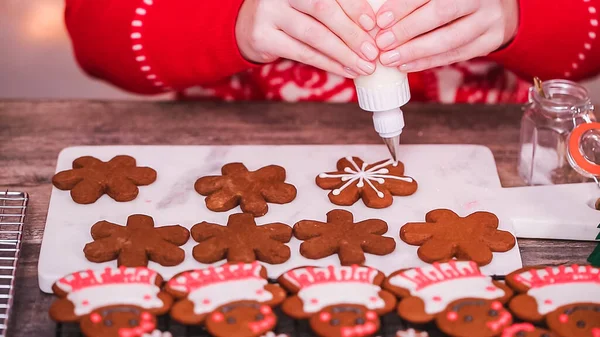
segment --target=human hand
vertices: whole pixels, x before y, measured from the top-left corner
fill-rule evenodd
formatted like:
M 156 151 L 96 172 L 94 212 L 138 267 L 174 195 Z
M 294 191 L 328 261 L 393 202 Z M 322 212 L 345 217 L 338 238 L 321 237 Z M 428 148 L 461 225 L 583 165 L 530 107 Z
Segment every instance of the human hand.
M 242 54 L 247 60 L 257 63 L 268 63 L 280 58 L 295 60 L 348 78 L 371 74 L 375 69 L 374 61 L 379 53 L 374 40 L 367 32 L 375 27 L 375 14 L 366 0 L 245 0 L 240 9 L 235 29 L 238 46 Z
M 514 38 L 517 30 L 519 13 L 518 0 L 388 0 L 377 12 L 377 25 L 383 29 L 376 36 L 377 44 L 381 51 L 380 62 L 386 66 L 399 66 L 401 71 L 414 72 L 467 60 L 486 55 L 504 45 Z

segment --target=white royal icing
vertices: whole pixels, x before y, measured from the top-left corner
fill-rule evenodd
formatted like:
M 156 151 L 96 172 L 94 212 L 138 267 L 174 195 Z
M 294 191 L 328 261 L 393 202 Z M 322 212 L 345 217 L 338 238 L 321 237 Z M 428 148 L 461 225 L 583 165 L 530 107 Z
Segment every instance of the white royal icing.
M 600 269 L 587 266 L 562 266 L 560 267 L 549 267 L 541 269 L 534 269 L 521 273 L 517 277 L 518 281 L 532 288 L 528 290 L 527 294 L 535 298 L 538 305 L 538 312 L 543 315 L 549 313 L 562 306 L 571 304 L 587 302 L 600 303 Z
M 343 190 L 357 181 L 357 187 L 363 187 L 365 182 L 377 193 L 378 197 L 382 198 L 384 197 L 384 193 L 380 191 L 374 186 L 373 181 L 381 184 L 385 183 L 385 179 L 394 179 L 409 182 L 413 182 L 413 179 L 409 177 L 389 175 L 389 170 L 384 167 L 391 165 L 396 166 L 397 162 L 390 160 L 372 167 L 367 170 L 365 170 L 368 165 L 367 163 L 363 163 L 362 167 L 359 167 L 352 157 L 346 157 L 353 167 L 354 168 L 348 167 L 344 168 L 345 174 L 334 174 L 322 173 L 318 176 L 321 178 L 339 178 L 346 184 L 332 191 L 333 195 L 339 195 Z
M 363 305 L 369 309 L 376 309 L 383 308 L 385 304 L 384 300 L 378 295 L 381 290 L 379 286 L 373 284 L 354 282 L 329 282 L 331 283 L 316 284 L 312 286 L 302 289 L 298 292 L 298 296 L 302 299 L 303 303 L 304 312 L 309 313 L 315 313 L 327 306 L 343 303 L 348 304 L 354 304 Z
M 481 274 L 479 270 L 475 264 L 471 262 L 451 262 L 447 263 L 436 264 L 420 268 L 409 269 L 392 277 L 389 281 L 392 285 L 409 290 L 410 294 L 423 300 L 425 304 L 425 312 L 428 314 L 435 314 L 442 311 L 453 301 L 464 298 L 473 297 L 485 299 L 495 299 L 505 296 L 505 291 L 494 285 L 491 278 Z
M 148 333 L 142 335 L 141 337 L 172 337 L 172 334 L 169 332 L 162 332 L 159 330 L 154 330 L 153 332 L 148 334 Z
M 272 299 L 272 294 L 268 291 L 264 290 L 264 286 L 267 284 L 267 280 L 260 278 L 251 278 L 253 279 L 230 280 L 206 285 L 190 292 L 187 298 L 194 303 L 194 314 L 201 314 L 215 310 L 219 306 L 236 301 L 249 300 L 254 300 L 260 302 L 264 302 Z
M 98 285 L 72 292 L 67 295 L 67 299 L 73 303 L 75 308 L 74 311 L 77 316 L 85 315 L 98 308 L 112 305 L 121 304 L 136 305 L 146 309 L 163 307 L 163 303 L 158 296 L 160 288 L 153 284 L 138 284 L 133 283 L 129 284 L 114 284 Z
M 429 337 L 428 333 L 426 332 L 418 332 L 415 330 L 411 328 L 411 329 L 399 331 L 397 331 L 396 337 Z

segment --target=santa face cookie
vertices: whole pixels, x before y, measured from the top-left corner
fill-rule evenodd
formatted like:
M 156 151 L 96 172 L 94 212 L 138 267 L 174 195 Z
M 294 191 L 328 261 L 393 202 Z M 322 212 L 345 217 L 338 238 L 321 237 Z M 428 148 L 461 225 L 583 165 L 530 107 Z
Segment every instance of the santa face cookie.
M 524 320 L 532 322 L 541 322 L 545 318 L 552 331 L 568 326 L 575 327 L 580 319 L 572 318 L 580 315 L 588 328 L 593 322 L 593 317 L 600 317 L 594 308 L 600 307 L 600 269 L 590 266 L 569 265 L 555 267 L 529 267 L 518 270 L 506 276 L 506 283 L 521 294 L 513 298 L 509 303 L 509 307 L 516 316 Z M 575 332 L 580 330 L 575 329 L 569 336 L 578 336 Z M 585 333 L 580 336 L 595 336 Z M 569 308 L 579 308 L 576 310 L 569 310 Z M 592 319 L 589 325 L 587 319 Z
M 481 299 L 471 299 L 463 299 L 452 302 L 445 310 L 436 316 L 436 324 L 440 330 L 450 336 L 457 337 L 491 337 L 500 336 L 504 328 L 508 327 L 512 322 L 512 316 L 503 306 L 501 302 Z
M 204 324 L 211 335 L 218 337 L 249 337 L 260 336 L 270 331 L 275 327 L 276 319 L 271 308 L 281 303 L 286 295 L 284 290 L 278 286 L 267 283 L 266 269 L 256 262 L 247 264 L 226 264 L 221 266 L 189 271 L 178 274 L 167 283 L 166 290 L 180 300 L 174 305 L 171 311 L 171 317 L 178 322 L 189 325 Z
M 121 267 L 119 268 L 107 268 L 99 270 L 86 270 L 68 275 L 58 280 L 53 286 L 53 291 L 59 298 L 52 305 L 49 312 L 52 319 L 58 322 L 80 322 L 82 330 L 86 336 L 119 337 L 137 337 L 154 330 L 156 323 L 155 315 L 165 314 L 171 306 L 173 301 L 170 295 L 161 291 L 162 277 L 154 271 L 145 267 L 131 268 Z
M 450 261 L 445 263 L 435 263 L 429 266 L 402 270 L 393 273 L 383 282 L 383 287 L 402 298 L 397 309 L 399 316 L 411 322 L 419 324 L 430 322 L 453 302 L 460 299 L 475 298 L 505 303 L 513 294 L 512 290 L 502 283 L 494 281 L 488 276 L 482 274 L 474 261 Z
M 546 321 L 551 330 L 562 336 L 577 337 L 600 337 L 600 303 L 579 303 L 564 306 L 554 311 L 547 315 Z
M 529 323 L 520 323 L 518 324 L 513 324 L 512 326 L 505 328 L 501 336 L 502 337 L 558 337 L 558 335 L 546 330 L 536 327 Z
M 287 315 L 297 319 L 310 318 L 310 325 L 314 332 L 323 337 L 353 336 L 354 337 L 371 336 L 376 333 L 379 328 L 379 316 L 392 311 L 396 303 L 394 295 L 380 288 L 384 275 L 374 268 L 354 265 L 352 266 L 303 267 L 288 271 L 279 278 L 278 282 L 293 294 L 284 301 L 282 308 Z

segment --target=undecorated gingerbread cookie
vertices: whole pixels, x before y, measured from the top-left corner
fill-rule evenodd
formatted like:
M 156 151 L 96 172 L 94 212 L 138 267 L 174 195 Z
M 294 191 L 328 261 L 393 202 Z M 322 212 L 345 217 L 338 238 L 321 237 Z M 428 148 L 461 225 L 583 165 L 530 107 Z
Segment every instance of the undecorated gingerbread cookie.
M 398 313 L 400 317 L 410 322 L 420 324 L 427 323 L 433 320 L 452 303 L 458 300 L 472 298 L 506 303 L 513 294 L 512 290 L 501 282 L 493 281 L 491 277 L 482 274 L 475 262 L 471 261 L 450 261 L 445 263 L 435 263 L 429 266 L 402 270 L 392 273 L 383 283 L 384 288 L 402 298 L 397 308 Z
M 535 326 L 530 323 L 518 323 L 504 329 L 501 337 L 557 337 L 559 336 L 547 330 L 539 328 Z
M 198 179 L 195 184 L 195 190 L 200 194 L 207 197 L 205 201 L 207 208 L 216 212 L 228 211 L 239 205 L 243 212 L 252 214 L 257 217 L 265 215 L 269 209 L 267 203 L 284 204 L 291 202 L 296 198 L 297 190 L 293 185 L 285 183 L 286 175 L 285 169 L 279 166 L 271 165 L 261 168 L 256 171 L 250 171 L 241 163 L 231 163 L 222 166 L 222 176 L 209 176 Z
M 400 238 L 408 244 L 419 246 L 417 253 L 420 259 L 428 263 L 446 261 L 454 257 L 463 260 L 471 260 L 481 266 L 489 264 L 492 260 L 493 256 L 492 252 L 507 252 L 515 246 L 517 240 L 510 232 L 498 230 L 499 221 L 495 214 L 487 212 L 475 212 L 466 217 L 461 217 L 452 211 L 445 209 L 437 209 L 426 213 L 425 223 L 407 223 L 400 229 Z
M 446 309 L 436 316 L 435 320 L 436 324 L 440 330 L 449 336 L 456 337 L 496 337 L 501 335 L 504 329 L 512 324 L 512 316 L 500 301 L 475 298 L 468 298 L 454 301 L 447 306 Z
M 137 167 L 135 158 L 129 156 L 122 155 L 112 158 L 109 162 L 104 162 L 96 158 L 89 156 L 80 157 L 73 161 L 72 169 L 59 172 L 51 179 L 54 186 L 61 190 L 69 190 L 73 201 L 80 204 L 89 204 L 93 203 L 106 193 L 116 201 L 123 202 L 134 200 L 137 196 L 139 192 L 138 186 L 143 186 L 151 184 L 155 181 L 157 176 L 156 171 L 148 167 Z
M 509 307 L 516 316 L 526 321 L 535 322 L 545 321 L 550 330 L 563 337 L 597 337 L 600 333 L 600 269 L 587 265 L 579 265 L 573 264 L 554 267 L 527 267 L 513 272 L 506 276 L 506 283 L 520 293 L 510 301 Z
M 404 165 L 400 162 L 395 162 L 391 160 L 382 161 L 372 164 L 368 164 L 358 157 L 344 157 L 337 162 L 337 172 L 320 173 L 316 179 L 316 184 L 323 189 L 331 190 L 328 196 L 332 203 L 342 206 L 350 206 L 362 198 L 365 205 L 371 208 L 387 208 L 393 203 L 393 196 L 409 196 L 417 191 L 417 182 L 412 178 L 404 175 Z
M 53 291 L 58 298 L 51 306 L 49 312 L 52 319 L 58 322 L 79 322 L 83 335 L 90 337 L 140 337 L 155 330 L 156 326 L 156 315 L 161 315 L 168 312 L 173 302 L 172 297 L 160 288 L 163 281 L 162 277 L 154 271 L 145 267 L 131 268 L 122 267 L 118 268 L 107 268 L 99 270 L 86 270 L 68 275 L 58 280 L 53 286 Z
M 134 267 L 147 266 L 149 260 L 156 262 L 163 266 L 176 266 L 185 260 L 185 251 L 179 247 L 185 244 L 188 240 L 190 235 L 187 229 L 179 225 L 155 227 L 153 218 L 142 214 L 136 214 L 128 217 L 126 227 L 105 221 L 100 221 L 92 226 L 91 235 L 94 241 L 85 245 L 84 254 L 89 261 L 100 263 L 117 259 L 118 266 Z
M 353 265 L 349 266 L 305 267 L 293 269 L 285 273 L 278 279 L 279 283 L 292 293 L 283 303 L 282 310 L 288 315 L 297 319 L 309 318 L 309 323 L 312 329 L 320 337 L 344 337 L 349 336 L 358 337 L 373 336 L 379 330 L 380 324 L 379 316 L 392 311 L 396 303 L 395 297 L 390 293 L 381 289 L 380 285 L 384 278 L 383 274 L 377 270 L 369 267 Z
M 365 260 L 365 253 L 380 255 L 387 255 L 394 251 L 396 244 L 393 238 L 383 236 L 389 229 L 385 221 L 377 219 L 369 219 L 354 223 L 353 214 L 344 210 L 331 210 L 327 215 L 327 223 L 310 220 L 302 220 L 294 225 L 293 232 L 295 237 L 304 241 L 300 246 L 300 255 L 310 259 L 320 259 L 337 253 L 342 265 L 364 264 Z
M 268 284 L 266 269 L 256 262 L 248 264 L 227 264 L 220 266 L 183 272 L 173 277 L 166 285 L 166 290 L 178 299 L 171 311 L 171 317 L 178 322 L 188 325 L 204 324 L 211 335 L 217 337 L 257 337 L 272 331 L 276 324 L 277 319 L 271 308 L 282 302 L 286 295 L 284 290 L 277 285 Z

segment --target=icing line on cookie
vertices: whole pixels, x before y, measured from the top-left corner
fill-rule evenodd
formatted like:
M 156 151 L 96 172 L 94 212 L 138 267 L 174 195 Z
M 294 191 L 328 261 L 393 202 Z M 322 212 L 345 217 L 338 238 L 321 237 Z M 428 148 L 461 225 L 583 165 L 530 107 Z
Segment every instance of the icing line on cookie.
M 415 181 L 409 177 L 389 175 L 389 170 L 384 167 L 391 165 L 395 167 L 398 163 L 391 159 L 383 163 L 376 165 L 366 171 L 367 163 L 363 163 L 362 167 L 360 168 L 351 156 L 344 158 L 349 161 L 354 168 L 354 170 L 349 167 L 344 168 L 345 174 L 331 174 L 323 173 L 319 174 L 319 178 L 339 178 L 346 184 L 332 191 L 333 195 L 339 195 L 343 190 L 351 185 L 358 180 L 357 187 L 364 187 L 364 181 L 377 193 L 378 198 L 384 198 L 384 193 L 380 191 L 374 186 L 373 181 L 383 185 L 386 179 L 394 179 L 409 182 Z

